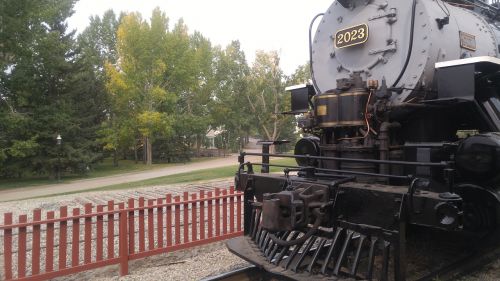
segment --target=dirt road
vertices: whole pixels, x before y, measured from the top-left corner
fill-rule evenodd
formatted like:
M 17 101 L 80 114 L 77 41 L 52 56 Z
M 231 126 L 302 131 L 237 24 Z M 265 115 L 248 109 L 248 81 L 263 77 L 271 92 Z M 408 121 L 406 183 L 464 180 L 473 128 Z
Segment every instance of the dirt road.
M 22 188 L 0 191 L 0 202 L 19 200 L 36 197 L 63 193 L 67 192 L 82 191 L 95 188 L 111 185 L 144 180 L 171 175 L 206 169 L 235 165 L 234 166 L 238 165 L 237 154 L 228 157 L 194 163 L 181 164 L 174 166 L 147 171 L 129 173 L 97 178 L 73 181 L 69 183 L 46 185 Z M 260 162 L 258 157 L 248 157 L 246 159 L 251 160 L 256 162 Z

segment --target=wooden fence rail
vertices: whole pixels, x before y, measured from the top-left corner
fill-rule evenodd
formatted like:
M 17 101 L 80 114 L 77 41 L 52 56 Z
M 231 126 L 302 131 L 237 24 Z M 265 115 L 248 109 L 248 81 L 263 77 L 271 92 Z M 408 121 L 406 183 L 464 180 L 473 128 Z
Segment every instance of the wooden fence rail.
M 94 206 L 90 203 L 85 205 L 82 214 L 80 208 L 74 208 L 69 216 L 67 207 L 61 207 L 56 218 L 55 211 L 48 211 L 42 220 L 42 211 L 38 209 L 34 210 L 32 219 L 28 220 L 28 215 L 19 215 L 17 222 L 13 222 L 13 213 L 4 213 L 4 223 L 0 228 L 3 232 L 3 273 L 0 277 L 5 280 L 44 280 L 110 265 L 118 264 L 120 276 L 128 275 L 128 261 L 219 241 L 242 235 L 242 195 L 231 187 L 227 189 L 216 189 L 212 191 L 189 194 L 185 191 L 182 197 L 169 194 L 162 198 L 144 200 L 141 196 L 138 200 L 130 199 L 126 202 L 108 201 L 107 205 Z

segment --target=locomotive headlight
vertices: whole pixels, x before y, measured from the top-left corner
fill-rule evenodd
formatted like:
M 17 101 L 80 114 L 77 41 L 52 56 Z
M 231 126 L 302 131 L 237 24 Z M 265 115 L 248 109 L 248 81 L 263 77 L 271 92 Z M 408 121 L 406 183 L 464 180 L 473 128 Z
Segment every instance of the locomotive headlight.
M 315 156 L 319 156 L 320 154 L 319 142 L 319 138 L 315 137 L 306 137 L 299 140 L 296 144 L 294 151 L 294 155 Z M 318 162 L 316 159 L 296 158 L 296 161 L 299 166 L 317 166 Z
M 500 133 L 488 133 L 470 137 L 464 140 L 459 147 L 456 156 L 456 165 L 461 174 L 466 178 L 481 181 L 492 181 L 500 179 Z

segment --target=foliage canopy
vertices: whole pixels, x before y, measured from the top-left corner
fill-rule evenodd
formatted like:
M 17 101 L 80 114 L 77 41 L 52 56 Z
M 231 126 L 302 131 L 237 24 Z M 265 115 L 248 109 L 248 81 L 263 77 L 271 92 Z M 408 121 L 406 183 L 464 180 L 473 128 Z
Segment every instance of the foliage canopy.
M 258 51 L 254 62 L 250 67 L 239 42 L 235 40 L 225 47 L 215 46 L 198 31 L 190 32 L 182 18 L 171 27 L 167 15 L 158 8 L 153 10 L 150 19 L 144 19 L 138 12 L 118 15 L 109 10 L 101 16 L 92 16 L 88 27 L 78 35 L 73 31 L 67 30 L 66 19 L 72 15 L 76 0 L 31 1 L 27 0 L 2 0 L 0 4 L 0 177 L 17 177 L 35 173 L 54 177 L 57 171 L 83 173 L 92 168 L 93 164 L 107 156 L 141 159 L 149 165 L 154 161 L 171 161 L 188 158 L 193 154 L 199 154 L 202 147 L 206 145 L 205 135 L 210 131 L 217 132 L 215 144 L 217 148 L 236 151 L 242 148 L 250 135 L 259 135 L 262 139 L 294 138 L 294 118 L 276 114 L 287 110 L 289 95 L 284 92 L 285 85 L 308 77 L 308 66 L 300 66 L 292 77 L 285 76 L 279 66 L 279 53 Z M 61 146 L 56 144 L 56 137 L 59 133 L 63 139 Z

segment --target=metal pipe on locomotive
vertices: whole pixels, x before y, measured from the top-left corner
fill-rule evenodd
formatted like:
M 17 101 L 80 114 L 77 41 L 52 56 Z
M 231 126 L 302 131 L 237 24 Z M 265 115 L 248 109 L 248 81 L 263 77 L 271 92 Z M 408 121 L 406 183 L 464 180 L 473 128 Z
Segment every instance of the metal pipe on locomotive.
M 285 167 L 283 175 L 269 174 L 269 145 L 278 145 L 273 142 L 264 143 L 263 154 L 242 153 L 236 179 L 236 188 L 245 192 L 245 237 L 228 242 L 229 249 L 243 258 L 267 270 L 299 280 L 311 280 L 335 276 L 368 279 L 405 279 L 405 244 L 407 225 L 414 225 L 446 231 L 453 235 L 460 233 L 489 233 L 500 226 L 500 30 L 497 19 L 500 15 L 500 5 L 487 5 L 483 1 L 399 0 L 337 0 L 322 16 L 311 46 L 311 61 L 312 85 L 289 88 L 292 96 L 291 113 L 297 115 L 298 126 L 307 136 L 296 143 L 294 155 L 284 156 L 296 158 L 297 167 Z M 245 162 L 245 155 L 262 155 L 263 163 Z M 254 165 L 262 165 L 262 173 L 255 173 Z M 380 266 L 375 265 L 377 255 L 382 262 Z

